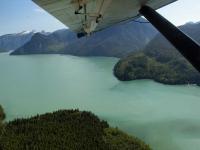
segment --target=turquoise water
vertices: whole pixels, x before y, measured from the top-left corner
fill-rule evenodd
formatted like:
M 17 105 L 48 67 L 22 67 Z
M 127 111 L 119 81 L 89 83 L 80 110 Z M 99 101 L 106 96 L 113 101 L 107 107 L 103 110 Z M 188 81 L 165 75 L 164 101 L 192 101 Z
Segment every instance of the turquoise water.
M 133 135 L 140 137 L 146 142 L 150 144 L 153 149 L 158 150 L 200 150 L 200 88 L 196 86 L 170 86 L 161 84 L 148 80 L 141 80 L 129 82 L 121 82 L 115 79 L 112 74 L 112 68 L 119 59 L 113 58 L 108 58 L 100 57 L 96 58 L 78 57 L 62 55 L 43 55 L 21 56 L 10 56 L 3 52 L 0 56 L 0 104 L 2 104 L 6 112 L 8 120 L 18 117 L 26 117 L 37 114 L 61 109 L 79 108 L 81 110 L 88 110 L 93 112 L 102 118 L 108 121 L 111 125 L 116 126 Z

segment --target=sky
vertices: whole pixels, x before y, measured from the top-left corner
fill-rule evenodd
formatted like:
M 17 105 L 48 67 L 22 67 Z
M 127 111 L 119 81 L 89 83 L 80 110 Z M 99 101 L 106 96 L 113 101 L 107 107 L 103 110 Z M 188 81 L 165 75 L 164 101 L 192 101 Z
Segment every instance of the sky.
M 52 16 L 43 10 L 30 0 L 0 0 L 0 35 L 11 33 L 18 33 L 24 31 L 30 31 L 34 30 L 39 31 L 46 30 L 44 31 L 50 32 L 54 31 L 58 29 L 66 28 L 68 28 Z M 200 21 L 200 0 L 178 0 L 178 1 L 162 8 L 158 10 L 159 13 L 165 17 L 174 24 L 177 25 L 182 25 L 188 22 L 196 22 Z

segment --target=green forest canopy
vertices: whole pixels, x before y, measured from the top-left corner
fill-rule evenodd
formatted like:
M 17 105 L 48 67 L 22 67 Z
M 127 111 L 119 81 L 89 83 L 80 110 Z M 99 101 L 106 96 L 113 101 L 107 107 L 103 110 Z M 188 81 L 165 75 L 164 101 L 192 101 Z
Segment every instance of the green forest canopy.
M 47 149 L 58 150 L 64 149 L 71 150 L 135 150 L 150 150 L 150 147 L 140 140 L 138 138 L 132 137 L 119 130 L 116 128 L 111 128 L 106 121 L 102 121 L 96 116 L 90 112 L 75 110 L 61 110 L 54 112 L 35 116 L 28 119 L 17 119 L 12 121 L 5 124 L 4 128 L 1 132 L 0 145 L 0 149 L 7 150 L 11 150 L 15 149 L 17 150 L 28 149 L 43 150 Z M 6 117 L 0 117 L 3 119 Z M 0 123 L 3 124 L 3 122 Z

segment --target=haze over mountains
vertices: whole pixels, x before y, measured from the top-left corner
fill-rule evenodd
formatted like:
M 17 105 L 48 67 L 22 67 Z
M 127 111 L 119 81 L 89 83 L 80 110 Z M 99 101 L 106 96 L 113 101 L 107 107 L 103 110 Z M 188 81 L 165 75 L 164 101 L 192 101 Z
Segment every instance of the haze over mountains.
M 121 57 L 125 56 L 131 52 L 142 48 L 156 35 L 157 31 L 153 28 L 151 24 L 145 24 L 131 21 L 123 24 L 119 24 L 107 29 L 101 31 L 94 34 L 89 37 L 85 37 L 78 39 L 74 33 L 68 30 L 62 30 L 56 31 L 51 34 L 47 36 L 42 35 L 39 33 L 35 34 L 31 40 L 11 54 L 17 55 L 26 54 L 47 54 L 51 53 L 70 54 L 78 56 L 102 56 Z M 140 17 L 139 21 L 147 21 Z

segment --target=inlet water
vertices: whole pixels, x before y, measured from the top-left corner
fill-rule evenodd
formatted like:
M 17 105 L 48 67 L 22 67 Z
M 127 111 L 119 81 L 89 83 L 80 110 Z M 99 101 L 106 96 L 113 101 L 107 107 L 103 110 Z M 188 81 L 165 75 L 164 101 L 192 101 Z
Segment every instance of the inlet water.
M 79 108 L 81 110 L 85 110 L 92 111 L 101 118 L 107 120 L 112 126 L 116 126 L 132 135 L 136 136 L 142 139 L 151 146 L 154 150 L 200 150 L 200 87 L 188 85 L 180 86 L 170 86 L 157 83 L 150 80 L 141 80 L 129 82 L 121 82 L 114 78 L 112 74 L 112 67 L 119 60 L 115 58 L 93 57 L 78 57 L 63 55 L 42 55 L 20 56 L 10 56 L 5 52 L 0 55 L 0 103 L 4 108 L 7 115 L 7 119 L 11 120 L 18 117 L 28 117 L 34 115 L 61 109 Z

